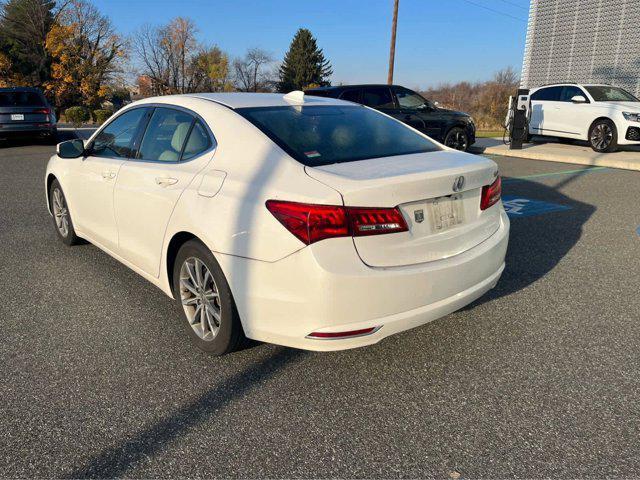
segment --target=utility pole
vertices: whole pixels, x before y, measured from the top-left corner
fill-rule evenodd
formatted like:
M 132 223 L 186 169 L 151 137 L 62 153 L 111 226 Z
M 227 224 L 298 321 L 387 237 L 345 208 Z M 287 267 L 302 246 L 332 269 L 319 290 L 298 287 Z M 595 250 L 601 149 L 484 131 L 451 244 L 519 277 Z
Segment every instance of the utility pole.
M 395 52 L 396 37 L 398 12 L 399 0 L 394 0 L 394 8 L 392 24 L 392 29 L 389 62 L 388 81 L 389 86 L 393 83 Z

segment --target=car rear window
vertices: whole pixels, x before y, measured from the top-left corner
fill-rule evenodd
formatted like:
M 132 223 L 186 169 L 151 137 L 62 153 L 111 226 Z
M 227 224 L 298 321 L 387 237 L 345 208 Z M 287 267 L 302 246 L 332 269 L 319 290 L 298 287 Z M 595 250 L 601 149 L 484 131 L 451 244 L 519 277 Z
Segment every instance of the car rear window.
M 0 107 L 37 107 L 45 105 L 44 101 L 40 95 L 34 92 L 21 92 L 0 92 Z
M 360 106 L 295 106 L 244 108 L 235 110 L 250 121 L 295 159 L 307 166 L 319 166 L 375 158 L 436 151 L 441 150 L 435 143 L 401 123 L 373 110 Z

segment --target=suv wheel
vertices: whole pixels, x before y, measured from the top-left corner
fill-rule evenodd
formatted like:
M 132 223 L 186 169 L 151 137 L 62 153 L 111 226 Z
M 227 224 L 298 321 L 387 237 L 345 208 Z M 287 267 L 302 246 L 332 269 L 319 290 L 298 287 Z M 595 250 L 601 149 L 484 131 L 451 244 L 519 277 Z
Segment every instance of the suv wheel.
M 230 288 L 218 263 L 209 249 L 196 239 L 185 243 L 179 250 L 174 264 L 173 277 L 173 288 L 174 294 L 184 313 L 183 325 L 195 345 L 204 352 L 214 356 L 219 356 L 236 350 L 242 343 L 244 336 L 239 316 Z
M 467 151 L 469 146 L 469 142 L 468 137 L 464 129 L 459 127 L 454 127 L 449 131 L 445 137 L 444 144 L 448 147 L 458 150 L 463 151 Z
M 607 153 L 616 151 L 617 147 L 617 138 L 618 136 L 615 124 L 610 119 L 603 119 L 594 122 L 589 131 L 589 142 L 592 149 L 597 152 L 602 153 Z

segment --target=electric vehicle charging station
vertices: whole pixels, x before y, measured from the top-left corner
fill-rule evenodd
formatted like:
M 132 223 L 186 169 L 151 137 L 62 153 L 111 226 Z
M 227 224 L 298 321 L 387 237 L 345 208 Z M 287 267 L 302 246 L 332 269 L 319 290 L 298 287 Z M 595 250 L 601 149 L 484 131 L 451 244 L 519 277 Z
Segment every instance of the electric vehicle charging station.
M 528 138 L 528 129 L 531 109 L 530 104 L 529 89 L 518 89 L 517 96 L 509 98 L 509 109 L 505 123 L 505 127 L 509 135 L 509 143 L 510 149 L 522 149 L 523 142 Z

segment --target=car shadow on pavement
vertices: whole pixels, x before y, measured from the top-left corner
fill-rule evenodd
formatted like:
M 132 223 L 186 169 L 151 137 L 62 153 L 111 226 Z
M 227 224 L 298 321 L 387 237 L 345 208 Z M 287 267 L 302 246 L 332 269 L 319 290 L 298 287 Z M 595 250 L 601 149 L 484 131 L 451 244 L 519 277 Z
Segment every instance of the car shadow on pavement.
M 511 225 L 509 244 L 506 260 L 506 268 L 497 286 L 482 297 L 465 308 L 465 310 L 501 297 L 510 295 L 531 285 L 552 271 L 577 243 L 582 235 L 584 225 L 596 211 L 596 207 L 565 196 L 560 190 L 588 172 L 585 168 L 585 173 L 569 174 L 554 186 L 523 179 L 504 177 L 503 182 L 503 196 L 542 201 L 548 204 L 565 208 L 546 212 L 542 211 L 536 214 L 510 215 Z
M 193 427 L 204 421 L 221 409 L 246 395 L 252 389 L 277 374 L 285 368 L 299 361 L 307 354 L 303 351 L 281 347 L 271 355 L 257 363 L 250 365 L 203 394 L 192 402 L 180 408 L 171 415 L 139 432 L 132 438 L 103 451 L 70 473 L 64 478 L 114 478 L 122 476 L 140 460 L 153 456 L 161 451 L 171 442 L 184 434 Z

